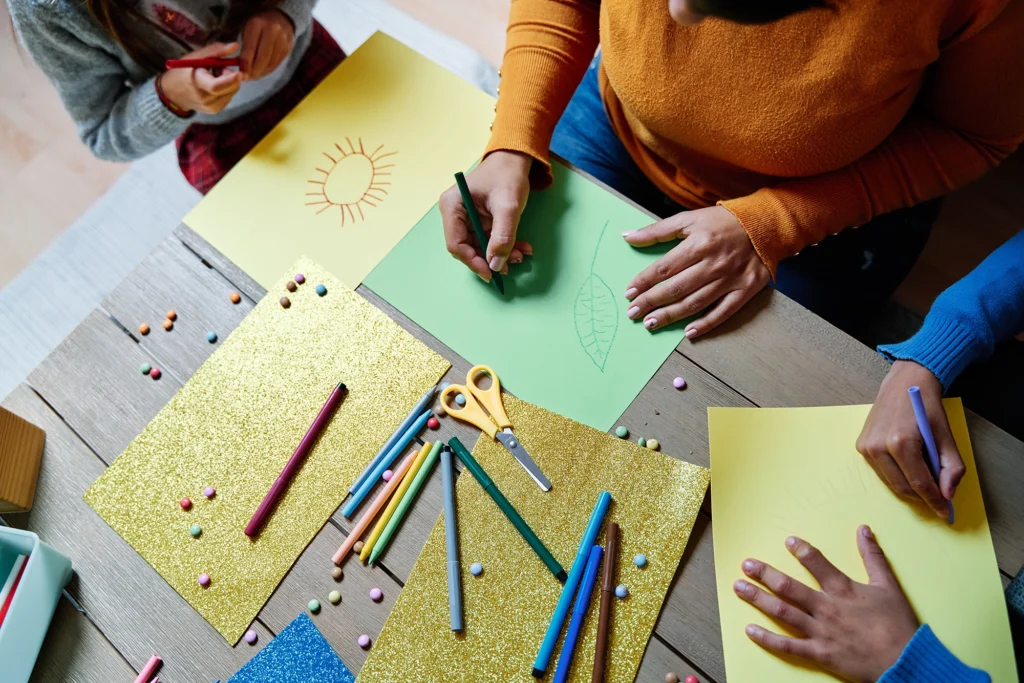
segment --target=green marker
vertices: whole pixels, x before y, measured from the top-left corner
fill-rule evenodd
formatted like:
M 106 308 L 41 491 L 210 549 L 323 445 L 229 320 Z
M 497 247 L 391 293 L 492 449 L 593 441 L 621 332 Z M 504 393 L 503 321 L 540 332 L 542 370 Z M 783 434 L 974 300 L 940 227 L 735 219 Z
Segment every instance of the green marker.
M 438 440 L 433 446 L 421 465 L 412 481 L 374 545 L 368 560 L 370 564 L 374 564 L 376 560 L 385 550 L 390 540 L 429 474 L 436 462 L 444 445 L 443 441 Z
M 482 224 L 474 202 L 463 173 L 458 171 L 455 175 L 456 182 L 463 200 L 466 211 L 486 261 L 486 251 L 488 240 L 486 235 L 483 230 Z M 504 295 L 504 288 L 501 274 L 492 270 L 492 279 L 500 294 Z
M 473 476 L 499 507 L 558 580 L 564 583 L 567 577 L 566 572 L 539 538 L 527 524 L 465 447 L 457 438 L 453 437 L 449 442 L 449 445 Z

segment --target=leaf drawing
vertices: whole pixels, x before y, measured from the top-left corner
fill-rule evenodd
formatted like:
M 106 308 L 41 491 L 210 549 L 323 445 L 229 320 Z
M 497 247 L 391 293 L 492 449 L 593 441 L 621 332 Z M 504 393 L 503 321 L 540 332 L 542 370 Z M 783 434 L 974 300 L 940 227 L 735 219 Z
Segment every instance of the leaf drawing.
M 574 306 L 575 327 L 581 346 L 599 370 L 603 372 L 617 333 L 619 314 L 617 302 L 609 286 L 595 271 L 596 259 L 603 235 L 608 226 L 606 222 L 599 236 L 592 261 L 589 275 L 582 285 L 575 299 Z

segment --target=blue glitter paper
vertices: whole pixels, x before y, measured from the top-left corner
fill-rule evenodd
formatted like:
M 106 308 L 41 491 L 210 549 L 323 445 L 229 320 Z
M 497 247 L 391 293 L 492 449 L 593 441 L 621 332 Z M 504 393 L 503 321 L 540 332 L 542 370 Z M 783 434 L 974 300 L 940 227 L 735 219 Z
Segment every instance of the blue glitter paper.
M 355 683 L 355 677 L 336 654 L 306 614 L 302 613 L 237 672 L 227 683 Z

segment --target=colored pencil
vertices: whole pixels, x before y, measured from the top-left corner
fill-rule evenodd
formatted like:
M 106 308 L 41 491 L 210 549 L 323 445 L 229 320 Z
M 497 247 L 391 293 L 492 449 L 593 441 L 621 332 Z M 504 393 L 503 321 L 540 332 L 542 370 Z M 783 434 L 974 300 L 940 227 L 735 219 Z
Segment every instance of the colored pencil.
M 0 607 L 4 604 L 12 591 L 16 580 L 22 567 L 27 561 L 28 555 L 20 554 L 16 556 L 3 585 L 0 589 Z
M 427 421 L 432 414 L 431 410 L 425 410 L 409 427 L 399 440 L 395 443 L 387 455 L 379 461 L 369 476 L 346 503 L 342 508 L 343 517 L 350 518 L 361 503 L 386 470 L 415 438 L 418 433 L 425 427 Z
M 607 646 L 612 615 L 612 599 L 614 588 L 616 558 L 618 550 L 618 538 L 619 526 L 613 522 L 608 522 L 606 533 L 606 548 L 602 578 L 599 614 L 599 619 L 592 676 L 592 683 L 603 683 L 605 676 Z
M 0 605 L 0 626 L 4 621 L 15 596 L 15 594 L 21 581 L 28 563 L 27 556 L 18 556 L 25 559 L 20 563 L 19 567 L 16 562 L 17 570 L 11 583 L 9 591 Z
M 463 618 L 461 583 L 461 571 L 458 551 L 457 530 L 457 522 L 454 499 L 454 476 L 451 447 L 445 445 L 441 454 L 442 478 L 444 501 L 444 511 L 450 620 L 451 631 L 462 631 L 464 627 Z
M 299 469 L 302 463 L 316 442 L 318 437 L 330 420 L 335 410 L 341 402 L 346 392 L 345 383 L 339 383 L 331 393 L 292 455 L 245 528 L 244 533 L 250 537 L 255 537 L 270 515 L 273 507 L 282 496 Z
M 483 469 L 459 440 L 454 437 L 448 442 L 452 449 L 482 487 L 492 498 L 505 515 L 558 580 L 562 582 L 566 581 L 566 573 L 560 564 L 501 492 Z
M 428 404 L 432 401 L 437 390 L 436 386 L 430 388 L 416 404 L 402 422 L 360 474 L 350 488 L 350 493 L 354 494 L 363 483 L 370 475 L 376 466 L 390 451 L 393 446 L 405 433 L 416 418 L 427 408 Z
M 431 444 L 425 442 L 408 472 L 404 475 L 400 484 L 366 540 L 360 555 L 360 561 L 365 563 L 388 522 L 391 518 L 409 488 L 414 477 L 421 467 L 431 449 Z
M 369 556 L 369 564 L 374 564 L 379 556 L 385 551 L 391 539 L 404 518 L 405 514 L 414 501 L 419 491 L 426 480 L 438 459 L 444 442 L 435 442 L 413 478 L 411 483 L 399 502 L 394 512 L 376 541 Z
M 217 68 L 236 67 L 240 66 L 240 58 L 234 57 L 232 58 L 210 58 L 188 59 L 170 59 L 165 61 L 165 69 L 169 70 L 173 69 L 188 68 Z
M 583 621 L 589 606 L 590 599 L 596 580 L 599 566 L 602 558 L 603 550 L 602 546 L 594 545 L 591 550 L 581 582 L 566 635 L 553 679 L 551 683 L 564 683 L 567 679 Z
M 140 672 L 134 683 L 148 683 L 155 672 L 162 662 L 162 660 L 158 655 L 154 654 Z
M 552 656 L 554 648 L 577 587 L 584 572 L 589 555 L 611 502 L 611 495 L 607 492 L 602 492 L 599 496 L 582 538 L 579 549 L 544 637 L 534 664 L 533 675 L 538 678 L 543 676 Z
M 485 233 L 471 193 L 462 171 L 455 174 L 456 182 L 463 200 L 466 212 L 478 241 L 485 260 L 488 243 L 487 237 Z M 492 280 L 500 294 L 504 295 L 504 289 L 502 277 L 499 272 L 492 270 Z
M 907 389 L 911 402 L 918 428 L 924 442 L 928 457 L 927 461 L 937 484 L 940 477 L 941 465 L 934 437 L 932 432 L 919 387 L 913 386 Z M 953 524 L 955 519 L 952 501 L 947 501 L 949 512 L 947 520 L 949 524 Z
M 418 456 L 418 451 L 411 452 L 395 471 L 392 477 L 364 513 L 331 560 L 336 564 L 340 564 L 371 523 L 376 515 L 384 506 L 398 487 L 406 473 Z

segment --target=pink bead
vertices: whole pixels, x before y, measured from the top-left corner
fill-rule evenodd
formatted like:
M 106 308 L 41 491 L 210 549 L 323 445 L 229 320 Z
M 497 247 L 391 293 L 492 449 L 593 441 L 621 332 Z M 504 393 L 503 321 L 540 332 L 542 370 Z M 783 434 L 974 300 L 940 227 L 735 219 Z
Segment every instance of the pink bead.
M 686 387 L 686 380 L 681 377 L 676 377 L 673 381 L 673 385 L 676 389 L 681 390 Z
M 383 472 L 382 476 L 383 480 L 387 482 L 391 480 L 394 474 L 392 470 L 388 469 Z
M 300 273 L 295 275 L 294 280 L 295 282 L 299 284 L 303 284 L 305 280 L 304 274 Z
M 152 379 L 156 380 L 160 379 L 162 374 L 160 368 L 153 367 L 150 371 L 150 375 Z
M 440 424 L 436 417 L 432 417 L 427 420 L 427 425 L 430 429 L 435 430 L 439 428 Z
M 693 675 L 688 675 L 685 679 L 684 683 L 699 683 L 699 681 L 697 677 Z
M 203 573 L 198 576 L 198 584 L 204 588 L 210 585 L 211 581 L 211 577 L 206 573 Z
M 360 647 L 364 649 L 369 648 L 371 643 L 369 636 L 365 634 L 358 636 L 357 642 Z
M 203 495 L 209 499 L 212 499 L 215 495 L 216 492 L 214 487 L 210 486 L 206 486 L 203 490 Z
M 250 629 L 245 633 L 243 637 L 246 643 L 251 645 L 257 643 L 258 635 L 256 631 Z
M 379 602 L 383 599 L 383 594 L 380 589 L 375 587 L 370 590 L 369 595 L 371 599 L 375 602 Z
M 188 511 L 192 506 L 192 501 L 187 497 L 182 498 L 179 504 L 182 509 Z

